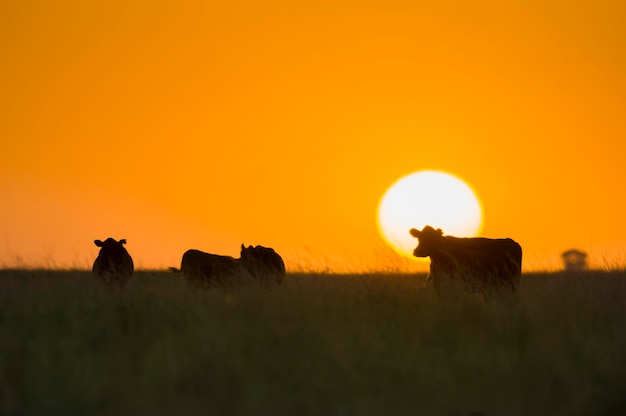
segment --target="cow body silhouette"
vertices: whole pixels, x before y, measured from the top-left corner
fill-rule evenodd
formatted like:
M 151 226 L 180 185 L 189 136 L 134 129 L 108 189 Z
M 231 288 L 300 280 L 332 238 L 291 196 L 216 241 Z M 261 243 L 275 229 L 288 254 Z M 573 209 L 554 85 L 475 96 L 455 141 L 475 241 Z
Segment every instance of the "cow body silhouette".
M 427 279 L 427 284 L 431 284 L 439 293 L 451 287 L 460 287 L 473 292 L 492 293 L 510 293 L 515 291 L 519 283 L 521 274 L 522 252 L 521 246 L 511 238 L 501 239 L 475 238 L 459 238 L 451 236 L 443 236 L 443 231 L 427 225 L 421 231 L 413 228 L 409 233 L 420 241 L 413 254 L 417 257 L 431 257 L 430 273 Z
M 129 253 L 124 247 L 126 240 L 122 239 L 118 241 L 112 238 L 107 238 L 104 242 L 100 240 L 94 240 L 96 246 L 100 247 L 99 255 L 94 262 L 92 270 L 95 276 L 101 281 L 109 285 L 123 287 L 127 284 L 134 272 L 134 266 L 133 261 Z
M 256 281 L 268 286 L 274 283 L 280 284 L 285 277 L 285 266 L 283 260 L 273 249 L 261 246 L 254 246 L 245 247 L 242 243 L 240 259 L 227 256 L 212 254 L 193 249 L 186 251 L 183 255 L 180 269 L 170 267 L 171 272 L 182 273 L 187 281 L 197 286 L 227 286 L 248 281 Z

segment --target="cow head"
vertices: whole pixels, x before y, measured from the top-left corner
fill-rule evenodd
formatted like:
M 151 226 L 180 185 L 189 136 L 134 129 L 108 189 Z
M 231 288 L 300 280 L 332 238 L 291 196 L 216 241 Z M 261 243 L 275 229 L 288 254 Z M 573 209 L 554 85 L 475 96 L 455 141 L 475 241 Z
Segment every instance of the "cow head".
M 127 243 L 126 239 L 122 239 L 118 241 L 112 238 L 107 238 L 104 242 L 100 240 L 94 240 L 95 245 L 99 247 L 106 248 L 110 248 L 123 247 L 123 245 Z
M 427 224 L 421 231 L 414 228 L 410 229 L 410 234 L 414 237 L 418 239 L 418 245 L 412 254 L 417 257 L 427 257 L 438 251 L 439 249 L 443 232 L 441 229 L 435 229 Z
M 241 248 L 240 255 L 242 259 L 249 259 L 253 256 L 254 252 L 254 248 L 253 246 L 249 246 L 247 247 L 243 244 L 241 244 Z
M 246 247 L 243 243 L 241 246 L 241 258 L 246 260 L 250 260 L 254 259 L 259 261 L 266 262 L 276 256 L 278 256 L 276 252 L 271 248 L 264 247 L 259 245 L 255 246 L 250 246 Z

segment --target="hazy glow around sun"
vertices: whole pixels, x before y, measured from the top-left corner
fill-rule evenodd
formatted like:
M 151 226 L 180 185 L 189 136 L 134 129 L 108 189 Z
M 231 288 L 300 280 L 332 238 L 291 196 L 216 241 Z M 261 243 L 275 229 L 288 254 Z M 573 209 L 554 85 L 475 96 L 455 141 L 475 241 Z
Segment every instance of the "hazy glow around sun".
M 477 236 L 482 228 L 482 209 L 478 198 L 469 185 L 453 175 L 439 171 L 426 170 L 413 173 L 398 180 L 388 189 L 381 199 L 378 209 L 378 226 L 380 234 L 389 245 L 400 254 L 410 256 L 417 244 L 417 240 L 408 233 L 411 228 L 422 229 L 426 224 L 443 230 L 444 234 L 464 237 Z

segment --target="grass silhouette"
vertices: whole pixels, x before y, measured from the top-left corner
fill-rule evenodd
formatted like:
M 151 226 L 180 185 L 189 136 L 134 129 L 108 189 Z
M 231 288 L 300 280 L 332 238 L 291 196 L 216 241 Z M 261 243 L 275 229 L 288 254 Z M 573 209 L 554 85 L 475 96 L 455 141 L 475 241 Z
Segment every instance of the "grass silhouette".
M 523 415 L 618 414 L 626 410 L 626 272 L 524 274 L 516 300 L 507 302 L 463 294 L 443 298 L 422 287 L 426 275 L 388 274 L 288 274 L 281 286 L 269 290 L 259 286 L 244 286 L 231 290 L 192 290 L 179 276 L 166 272 L 137 271 L 124 291 L 105 288 L 89 272 L 0 270 L 0 414 L 220 414 L 224 415 L 281 414 L 373 415 L 386 414 L 494 414 Z

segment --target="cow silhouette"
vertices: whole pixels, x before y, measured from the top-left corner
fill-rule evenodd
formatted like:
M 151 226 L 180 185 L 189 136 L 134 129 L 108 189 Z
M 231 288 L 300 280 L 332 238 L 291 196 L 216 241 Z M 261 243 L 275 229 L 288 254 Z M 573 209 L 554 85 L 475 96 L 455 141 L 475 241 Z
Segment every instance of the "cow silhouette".
M 265 285 L 270 285 L 274 283 L 281 284 L 285 276 L 286 272 L 284 261 L 281 257 L 274 249 L 258 245 L 245 247 L 242 243 L 241 250 L 241 261 L 245 266 L 251 275 L 260 282 Z
M 108 285 L 113 286 L 123 287 L 127 284 L 134 272 L 134 266 L 132 258 L 124 246 L 126 239 L 122 239 L 118 241 L 112 238 L 107 238 L 104 242 L 100 240 L 94 240 L 96 246 L 100 247 L 99 255 L 94 262 L 92 270 L 97 279 Z
M 252 281 L 256 281 L 264 285 L 279 284 L 283 281 L 285 274 L 285 266 L 283 260 L 273 249 L 261 246 L 254 246 L 245 247 L 242 243 L 240 258 L 236 258 L 203 252 L 195 249 L 190 249 L 183 254 L 180 269 L 172 267 L 168 268 L 173 272 L 182 274 L 188 282 L 196 286 L 225 286 Z
M 415 257 L 431 257 L 430 273 L 427 279 L 427 285 L 432 285 L 438 293 L 453 287 L 486 294 L 514 292 L 518 286 L 521 274 L 522 252 L 521 246 L 512 239 L 464 238 L 449 236 L 443 236 L 443 231 L 427 225 L 421 231 L 414 228 L 410 230 L 410 234 L 418 239 L 418 244 L 413 253 Z

